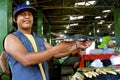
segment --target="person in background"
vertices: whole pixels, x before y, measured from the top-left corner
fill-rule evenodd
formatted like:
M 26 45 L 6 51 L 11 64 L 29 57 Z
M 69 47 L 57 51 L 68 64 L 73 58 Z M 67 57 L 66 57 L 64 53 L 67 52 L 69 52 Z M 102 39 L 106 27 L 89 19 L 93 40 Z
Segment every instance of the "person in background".
M 115 46 L 115 44 L 113 40 L 110 40 L 108 44 L 109 49 L 110 48 L 114 48 Z
M 110 33 L 106 32 L 106 34 L 105 32 L 102 38 L 102 41 L 98 47 L 99 48 L 103 49 L 105 47 L 103 46 L 108 46 L 109 41 L 113 38 L 108 34 Z
M 7 61 L 5 51 L 2 51 L 0 59 L 0 65 L 3 72 L 4 73 L 8 76 L 10 76 L 10 72 L 7 66 Z
M 112 38 L 109 34 L 107 31 L 106 34 L 105 32 L 102 38 L 102 41 L 99 47 L 97 48 L 104 49 L 102 50 L 107 51 L 108 49 L 106 48 L 109 48 L 109 43 L 112 39 Z M 102 60 L 103 65 L 106 66 L 107 66 L 111 64 L 109 60 Z M 105 53 L 106 53 L 107 52 L 105 52 Z
M 44 38 L 38 36 L 32 31 L 32 27 L 34 19 L 33 17 L 36 11 L 36 9 L 30 6 L 25 4 L 21 4 L 16 7 L 14 11 L 14 21 L 16 22 L 18 30 L 10 34 L 9 33 L 5 39 L 4 44 L 5 51 L 9 65 L 11 70 L 12 76 L 12 80 L 49 80 L 49 76 L 48 69 L 47 60 L 48 60 L 53 57 L 58 58 L 63 57 L 67 55 L 69 55 L 75 52 L 80 50 L 81 48 L 85 48 L 84 49 L 90 46 L 92 41 L 81 42 L 77 41 L 69 42 L 64 42 L 64 41 L 55 46 L 50 45 L 50 44 L 45 41 L 44 42 Z

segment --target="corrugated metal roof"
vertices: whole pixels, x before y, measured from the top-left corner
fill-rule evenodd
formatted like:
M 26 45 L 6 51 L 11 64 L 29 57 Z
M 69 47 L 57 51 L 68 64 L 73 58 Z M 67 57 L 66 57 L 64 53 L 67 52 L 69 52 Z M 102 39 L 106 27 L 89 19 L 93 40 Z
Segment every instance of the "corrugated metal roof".
M 63 32 L 63 34 L 65 30 L 67 30 L 67 32 L 66 34 L 70 35 L 77 34 L 81 34 L 88 33 L 93 31 L 93 27 L 92 25 L 95 21 L 99 22 L 104 20 L 103 24 L 98 24 L 98 28 L 100 31 L 100 33 L 102 33 L 109 29 L 108 28 L 107 26 L 110 24 L 112 24 L 111 28 L 109 30 L 110 32 L 114 31 L 114 18 L 113 13 L 114 9 L 120 6 L 120 0 L 94 0 L 96 1 L 94 5 L 84 6 L 86 5 L 80 6 L 75 7 L 75 3 L 79 2 L 83 2 L 94 1 L 92 0 L 29 0 L 31 5 L 37 8 L 38 9 L 42 9 L 43 11 L 44 16 L 43 17 L 43 28 L 45 32 L 47 28 L 46 24 L 49 24 L 51 27 L 51 32 L 57 33 L 59 32 Z M 69 18 L 71 16 L 76 16 L 74 17 L 80 16 L 84 16 L 84 18 L 82 19 L 74 20 L 70 21 Z M 23 0 L 14 0 L 13 3 L 13 7 L 19 4 L 20 3 L 25 3 L 25 1 Z M 69 29 L 66 29 L 66 26 L 67 26 L 74 23 L 76 23 L 79 25 L 75 26 L 70 26 Z M 110 12 L 102 13 L 103 10 L 111 10 Z M 95 19 L 96 16 L 101 16 L 101 18 L 99 19 Z

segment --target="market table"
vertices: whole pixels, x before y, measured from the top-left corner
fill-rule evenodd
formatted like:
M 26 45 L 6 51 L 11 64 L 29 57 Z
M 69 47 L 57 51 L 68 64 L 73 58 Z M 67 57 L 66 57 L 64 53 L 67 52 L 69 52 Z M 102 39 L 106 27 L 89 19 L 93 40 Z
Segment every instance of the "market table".
M 79 67 L 82 68 L 86 67 L 85 66 L 85 61 L 89 60 L 93 60 L 98 59 L 106 60 L 110 59 L 111 56 L 117 56 L 119 54 L 115 53 L 107 54 L 108 53 L 104 54 L 106 53 L 102 54 L 85 54 L 81 56 L 80 65 Z

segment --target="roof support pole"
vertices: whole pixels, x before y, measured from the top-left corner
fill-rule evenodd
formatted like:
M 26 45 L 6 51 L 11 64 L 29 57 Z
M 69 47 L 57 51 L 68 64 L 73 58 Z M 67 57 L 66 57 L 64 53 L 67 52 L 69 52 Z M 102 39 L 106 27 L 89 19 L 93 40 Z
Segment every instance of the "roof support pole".
M 120 47 L 120 8 L 118 8 L 114 10 L 114 20 L 115 32 L 116 43 L 116 47 Z
M 44 33 L 43 35 L 43 31 L 44 27 L 47 27 L 46 33 L 47 37 L 46 35 L 47 42 L 51 44 L 51 33 L 50 35 L 51 31 L 51 27 L 48 22 L 47 25 L 43 27 L 43 14 L 42 9 L 38 9 L 37 12 L 37 34 L 42 37 L 43 37 Z
M 46 28 L 47 26 L 46 36 L 47 34 L 46 39 L 47 37 L 47 42 L 51 44 L 51 27 L 47 22 Z
M 0 9 L 1 7 L 0 12 L 0 16 L 1 14 L 0 19 L 0 53 L 2 51 L 3 47 L 2 46 L 4 37 L 8 34 L 8 31 L 9 33 L 12 29 L 12 0 L 0 0 Z
M 93 36 L 96 37 L 97 35 L 98 24 L 96 20 L 92 25 L 93 27 Z M 98 48 L 97 41 L 95 41 L 95 48 Z
M 43 14 L 41 9 L 38 9 L 37 12 L 37 33 L 39 36 L 43 36 L 43 19 L 42 18 Z
M 2 50 L 3 50 L 3 45 L 2 47 L 3 43 L 3 40 L 4 38 L 8 33 L 9 32 L 12 30 L 12 0 L 0 0 L 0 16 L 1 14 L 0 19 L 0 55 Z M 6 76 L 2 76 L 2 80 L 11 80 Z M 1 70 L 0 68 L 0 72 L 3 72 Z

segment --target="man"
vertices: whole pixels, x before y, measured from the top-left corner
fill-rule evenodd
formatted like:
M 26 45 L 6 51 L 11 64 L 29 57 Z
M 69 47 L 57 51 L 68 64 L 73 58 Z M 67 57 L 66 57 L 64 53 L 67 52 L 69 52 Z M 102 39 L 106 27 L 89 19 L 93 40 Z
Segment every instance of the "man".
M 12 80 L 49 80 L 48 67 L 46 61 L 51 58 L 54 57 L 58 58 L 61 57 L 68 55 L 75 52 L 81 48 L 87 48 L 91 43 L 91 41 L 87 41 L 83 43 L 84 42 L 69 42 L 71 43 L 66 42 L 62 42 L 54 47 L 47 43 L 42 37 L 38 37 L 35 33 L 32 32 L 33 18 L 33 16 L 36 10 L 35 8 L 29 6 L 29 5 L 24 4 L 22 5 L 18 5 L 15 11 L 14 12 L 14 20 L 17 24 L 18 29 L 17 31 L 10 34 L 6 37 L 4 44 L 5 49 L 7 58 L 9 63 L 12 75 Z

